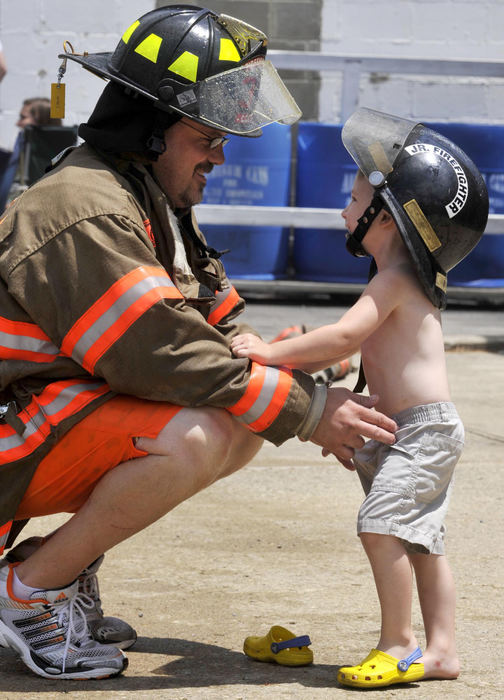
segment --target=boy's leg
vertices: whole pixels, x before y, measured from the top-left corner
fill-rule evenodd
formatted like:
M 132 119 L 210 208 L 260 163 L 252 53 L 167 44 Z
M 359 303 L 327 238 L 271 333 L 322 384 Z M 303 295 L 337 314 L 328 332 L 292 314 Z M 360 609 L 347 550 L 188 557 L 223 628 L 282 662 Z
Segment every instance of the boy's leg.
M 417 587 L 424 624 L 427 644 L 422 660 L 424 664 L 426 678 L 457 678 L 460 670 L 455 643 L 455 587 L 453 577 L 446 557 L 442 555 L 433 555 L 415 554 L 410 556 L 415 572 Z
M 16 570 L 20 580 L 28 586 L 47 589 L 64 586 L 76 578 L 85 567 L 110 548 L 151 524 L 180 503 L 220 478 L 242 467 L 252 459 L 262 444 L 262 440 L 252 434 L 226 412 L 219 409 L 206 408 L 202 409 L 183 409 L 176 414 L 155 438 L 138 438 L 137 448 L 149 452 L 147 456 L 127 461 L 107 472 L 98 482 L 85 504 L 38 550 L 27 560 L 18 565 Z
M 372 569 L 381 609 L 381 632 L 379 641 L 376 648 L 394 657 L 401 659 L 405 658 L 418 647 L 411 625 L 412 587 L 412 573 L 411 564 L 407 553 L 400 540 L 392 536 L 366 532 L 360 532 L 360 538 Z

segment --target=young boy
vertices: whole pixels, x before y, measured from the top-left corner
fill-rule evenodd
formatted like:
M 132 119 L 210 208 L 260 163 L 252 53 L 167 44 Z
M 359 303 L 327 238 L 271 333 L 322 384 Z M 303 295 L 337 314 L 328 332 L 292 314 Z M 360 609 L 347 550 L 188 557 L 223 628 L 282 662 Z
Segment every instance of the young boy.
M 337 323 L 313 330 L 300 337 L 269 344 L 250 334 L 235 337 L 230 345 L 234 354 L 263 364 L 284 365 L 312 372 L 338 361 L 361 348 L 362 362 L 370 392 L 379 396 L 378 409 L 394 418 L 399 427 L 394 445 L 386 446 L 371 440 L 344 467 L 357 469 L 366 497 L 358 514 L 358 533 L 372 568 L 382 613 L 381 635 L 376 648 L 356 667 L 341 667 L 337 679 L 344 685 L 369 688 L 430 678 L 453 679 L 460 673 L 455 644 L 455 586 L 444 551 L 444 525 L 453 471 L 463 449 L 464 429 L 450 398 L 439 309 L 445 306 L 446 272 L 472 249 L 485 229 L 489 201 L 479 172 L 463 152 L 446 139 L 421 125 L 367 110 L 358 110 L 343 128 L 343 142 L 361 169 L 356 177 L 350 202 L 342 213 L 348 231 L 347 246 L 355 254 L 373 257 L 377 270 L 360 298 Z M 427 643 L 425 653 L 420 652 L 411 624 L 412 568 L 415 572 Z

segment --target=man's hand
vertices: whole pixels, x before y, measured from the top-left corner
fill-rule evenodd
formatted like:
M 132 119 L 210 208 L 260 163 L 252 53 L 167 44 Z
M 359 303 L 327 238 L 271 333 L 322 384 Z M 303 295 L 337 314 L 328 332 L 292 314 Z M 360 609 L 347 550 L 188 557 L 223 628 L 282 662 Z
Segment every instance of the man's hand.
M 325 408 L 320 421 L 310 439 L 316 444 L 322 446 L 323 457 L 333 453 L 339 461 L 349 470 L 355 469 L 351 460 L 354 454 L 355 449 L 361 448 L 364 444 L 363 437 L 374 439 L 387 444 L 392 444 L 396 441 L 394 434 L 397 429 L 396 423 L 385 415 L 372 409 L 379 399 L 376 395 L 369 397 L 354 393 L 344 388 L 337 388 L 329 387 Z

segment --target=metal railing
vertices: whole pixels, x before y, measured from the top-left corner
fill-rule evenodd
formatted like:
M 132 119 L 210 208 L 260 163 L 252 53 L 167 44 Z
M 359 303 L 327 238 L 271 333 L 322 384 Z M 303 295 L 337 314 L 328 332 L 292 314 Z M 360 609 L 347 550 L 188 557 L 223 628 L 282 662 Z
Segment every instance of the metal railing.
M 343 76 L 341 96 L 341 118 L 343 122 L 358 106 L 359 82 L 362 74 L 372 73 L 434 75 L 445 76 L 504 77 L 504 61 L 430 59 L 362 56 L 346 56 L 320 52 L 268 50 L 268 57 L 279 70 L 341 71 Z M 198 219 L 201 224 L 242 225 L 245 221 L 247 226 L 275 226 L 300 228 L 343 229 L 340 209 L 292 207 L 217 205 L 200 205 L 195 208 Z M 489 218 L 485 234 L 504 234 L 504 215 L 491 214 Z
M 268 50 L 268 56 L 277 69 L 288 70 L 333 71 L 342 72 L 341 109 L 341 122 L 345 121 L 358 105 L 359 84 L 361 75 L 366 73 L 453 76 L 490 77 L 504 78 L 504 60 L 470 60 L 433 59 L 342 55 L 318 52 Z
M 341 213 L 343 209 L 322 208 L 267 206 L 213 205 L 200 204 L 195 207 L 198 222 L 202 224 L 233 225 L 266 226 L 324 229 L 344 229 Z M 492 214 L 489 218 L 485 234 L 504 234 L 504 215 Z

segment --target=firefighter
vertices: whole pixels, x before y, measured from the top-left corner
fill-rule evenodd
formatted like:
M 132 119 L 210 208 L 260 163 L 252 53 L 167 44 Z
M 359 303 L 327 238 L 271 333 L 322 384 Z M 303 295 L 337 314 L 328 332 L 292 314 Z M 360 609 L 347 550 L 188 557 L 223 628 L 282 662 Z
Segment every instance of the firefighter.
M 218 252 L 207 245 L 190 208 L 202 199 L 208 171 L 224 162 L 223 147 L 230 136 L 257 137 L 269 122 L 295 123 L 301 112 L 266 56 L 267 38 L 262 32 L 236 19 L 193 6 L 172 5 L 146 13 L 126 30 L 114 52 L 63 55 L 64 62 L 75 61 L 108 82 L 88 122 L 79 127 L 84 144 L 63 154 L 54 168 L 11 205 L 0 223 L 2 401 L 0 408 L 0 543 L 10 550 L 0 571 L 0 643 L 13 647 L 32 671 L 46 678 L 83 679 L 117 675 L 128 665 L 123 651 L 137 636 L 128 624 L 114 618 L 103 618 L 95 574 L 105 551 L 151 524 L 185 499 L 251 461 L 265 439 L 277 445 L 292 437 L 315 443 L 347 465 L 365 436 L 393 444 L 395 423 L 372 408 L 378 400 L 320 384 L 302 371 L 263 367 L 232 356 L 229 340 L 249 329 L 238 319 L 245 306 L 225 274 Z M 75 514 L 50 537 L 12 544 L 28 518 L 63 512 Z

